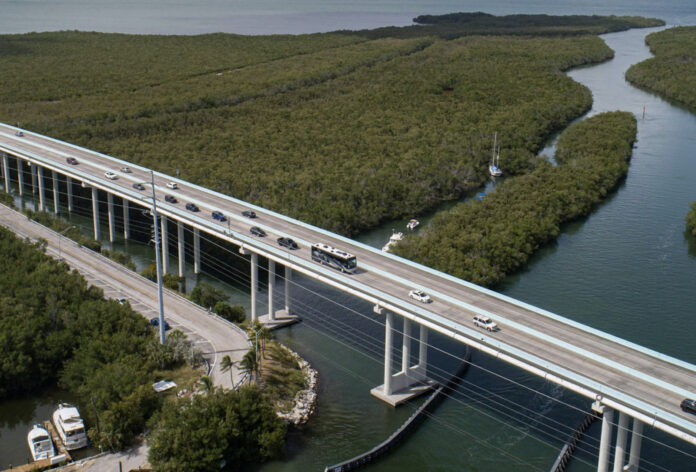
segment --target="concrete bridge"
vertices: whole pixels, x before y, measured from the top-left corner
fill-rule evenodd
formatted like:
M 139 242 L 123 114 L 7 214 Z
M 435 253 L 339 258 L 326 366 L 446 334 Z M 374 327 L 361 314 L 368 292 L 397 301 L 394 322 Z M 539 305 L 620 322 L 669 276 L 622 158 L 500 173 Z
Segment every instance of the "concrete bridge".
M 643 427 L 647 424 L 696 446 L 696 417 L 680 410 L 681 399 L 696 397 L 696 366 L 649 349 L 478 286 L 321 229 L 156 171 L 153 178 L 161 220 L 163 267 L 169 272 L 169 232 L 175 227 L 180 276 L 184 274 L 184 230 L 193 232 L 194 272 L 200 272 L 200 231 L 238 246 L 240 253 L 250 256 L 251 318 L 266 316 L 271 320 L 292 315 L 292 275 L 295 270 L 374 304 L 374 315 L 385 319 L 384 382 L 372 390 L 372 394 L 394 406 L 426 389 L 428 331 L 434 330 L 587 397 L 597 411 L 604 412 L 597 470 L 603 472 L 610 468 L 610 447 L 615 447 L 613 470 L 638 470 Z M 130 237 L 130 213 L 152 207 L 151 190 L 136 190 L 132 184 L 151 182 L 150 170 L 119 159 L 6 125 L 0 125 L 0 148 L 5 189 L 9 191 L 11 182 L 20 193 L 37 192 L 39 208 L 58 213 L 59 203 L 73 210 L 73 193 L 80 188 L 91 188 L 95 240 L 100 238 L 100 202 L 106 201 L 109 240 L 114 241 L 118 229 L 126 240 Z M 322 242 L 357 256 L 357 271 L 349 275 L 311 261 L 310 245 Z M 258 313 L 257 291 L 259 256 L 268 260 L 268 313 Z M 284 307 L 276 311 L 274 297 L 277 265 L 284 267 Z M 489 316 L 499 324 L 500 331 L 488 332 L 472 325 L 475 314 Z M 427 305 L 411 299 L 407 295 L 414 287 L 425 291 L 435 300 Z M 400 350 L 392 344 L 396 316 L 403 319 L 403 340 Z M 277 237 L 292 237 L 301 247 L 297 250 L 284 249 L 275 242 Z M 257 226 L 268 232 L 268 238 L 250 236 L 250 226 Z M 259 218 L 252 220 L 241 215 L 244 210 L 254 210 Z M 213 211 L 222 212 L 227 219 L 224 223 L 211 217 Z M 175 195 L 179 202 L 175 204 L 163 200 L 165 194 Z M 187 202 L 197 205 L 199 212 L 186 211 Z M 401 353 L 400 366 L 392 363 L 397 352 Z M 116 173 L 115 181 L 104 177 L 106 172 Z M 177 190 L 166 187 L 169 182 L 176 182 Z M 77 165 L 68 164 L 69 157 L 77 160 Z M 116 208 L 122 208 L 124 214 L 116 216 Z M 417 357 L 418 363 L 411 365 L 410 358 Z M 128 165 L 130 173 L 119 170 Z

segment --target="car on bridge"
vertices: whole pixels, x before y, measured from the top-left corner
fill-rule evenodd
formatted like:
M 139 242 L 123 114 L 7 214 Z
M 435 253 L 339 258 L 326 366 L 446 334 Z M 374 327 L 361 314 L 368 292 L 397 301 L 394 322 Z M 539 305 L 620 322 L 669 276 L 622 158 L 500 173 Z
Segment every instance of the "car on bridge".
M 159 327 L 159 319 L 155 317 L 153 318 L 151 318 L 150 321 L 151 326 L 155 327 Z M 165 330 L 167 330 L 171 329 L 171 328 L 167 321 L 165 319 L 164 321 L 164 326 Z
M 111 171 L 107 171 L 106 173 L 105 171 L 105 177 L 110 180 L 115 180 L 118 178 L 116 173 L 115 175 L 115 173 Z
M 293 239 L 286 237 L 281 237 L 277 239 L 278 244 L 282 247 L 285 247 L 292 250 L 293 249 L 298 249 L 298 245 L 297 244 Z
M 414 289 L 409 292 L 409 298 L 410 298 L 414 299 L 423 303 L 431 303 L 432 301 L 431 297 L 423 291 Z
M 178 186 L 176 182 L 171 182 L 171 181 L 166 184 L 167 189 L 168 188 L 173 189 L 178 189 Z
M 131 169 L 130 168 L 126 166 L 127 167 L 121 167 L 120 170 L 125 173 L 132 173 Z
M 22 131 L 16 131 L 15 134 L 15 136 L 19 137 L 23 137 L 24 135 Z
M 499 330 L 498 325 L 490 318 L 486 316 L 482 315 L 477 315 L 473 317 L 473 322 L 475 326 L 483 328 L 490 332 Z
M 696 414 L 696 400 L 692 399 L 685 399 L 681 402 L 680 406 L 683 411 L 689 413 Z
M 66 162 L 71 165 L 78 165 L 78 160 L 73 157 L 68 157 L 67 159 L 66 157 Z
M 170 195 L 166 195 L 164 198 L 165 201 L 169 203 L 175 204 L 179 202 L 178 201 L 175 197 Z
M 217 220 L 223 222 L 227 220 L 227 219 L 222 212 L 218 211 L 213 211 L 211 214 L 212 218 L 215 220 Z
M 256 218 L 257 216 L 255 212 L 250 210 L 246 210 L 241 212 L 242 215 L 249 218 Z
M 192 212 L 198 212 L 199 210 L 199 209 L 196 204 L 192 203 L 187 203 L 185 207 L 188 210 Z
M 137 190 L 141 191 L 145 190 L 145 186 L 143 184 L 139 183 L 136 183 L 132 185 L 133 188 Z
M 264 237 L 266 236 L 266 232 L 262 229 L 256 226 L 254 226 L 250 228 L 250 233 L 258 237 Z

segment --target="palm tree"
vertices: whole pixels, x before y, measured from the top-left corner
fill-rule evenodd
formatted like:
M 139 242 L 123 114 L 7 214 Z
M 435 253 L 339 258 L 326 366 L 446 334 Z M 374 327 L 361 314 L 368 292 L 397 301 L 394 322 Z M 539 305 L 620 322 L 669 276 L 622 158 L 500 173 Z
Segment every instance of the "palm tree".
M 214 386 L 212 380 L 209 376 L 205 375 L 200 378 L 201 384 L 201 388 L 203 392 L 210 393 L 214 390 Z
M 252 348 L 245 354 L 243 358 L 239 363 L 241 370 L 247 374 L 249 378 L 249 384 L 251 384 L 252 376 L 257 377 L 258 369 L 259 366 L 254 349 Z
M 230 373 L 230 379 L 233 387 L 234 387 L 233 372 L 233 368 L 235 363 L 232 361 L 229 355 L 225 355 L 222 359 L 220 364 L 221 370 L 223 373 L 229 371 Z

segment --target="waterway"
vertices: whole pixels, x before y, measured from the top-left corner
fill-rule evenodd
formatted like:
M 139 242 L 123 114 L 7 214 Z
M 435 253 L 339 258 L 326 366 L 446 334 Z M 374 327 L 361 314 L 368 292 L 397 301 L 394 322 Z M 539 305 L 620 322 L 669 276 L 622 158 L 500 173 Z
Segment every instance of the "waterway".
M 615 193 L 588 218 L 566 226 L 557 242 L 539 251 L 525 270 L 508 278 L 500 288 L 501 292 L 687 361 L 696 362 L 696 345 L 693 341 L 693 315 L 696 311 L 696 241 L 683 230 L 689 202 L 696 199 L 693 183 L 696 177 L 696 116 L 649 93 L 634 89 L 622 79 L 627 66 L 650 56 L 642 41 L 647 31 L 637 30 L 603 36 L 617 56 L 605 64 L 572 70 L 570 76 L 591 88 L 595 100 L 592 113 L 617 109 L 633 111 L 639 119 L 638 140 L 627 177 Z M 473 357 L 474 364 L 461 387 L 399 450 L 369 468 L 376 471 L 465 470 L 479 471 L 548 470 L 570 427 L 580 420 L 588 401 L 480 354 Z M 358 454 L 388 436 L 410 413 L 415 404 L 392 410 L 370 396 L 369 389 L 381 383 L 382 321 L 372 314 L 371 307 L 353 298 L 299 278 L 303 288 L 296 291 L 296 306 L 305 321 L 279 333 L 278 337 L 310 361 L 320 371 L 320 393 L 317 415 L 303 428 L 290 434 L 285 458 L 260 467 L 261 472 L 323 470 L 324 466 Z M 25 404 L 5 403 L 0 408 L 0 467 L 24 460 L 26 433 L 33 423 L 47 416 L 57 398 L 48 393 Z M 645 470 L 693 471 L 696 450 L 648 429 L 643 453 Z M 433 363 L 430 375 L 437 378 L 455 367 L 463 348 L 432 334 L 429 356 Z M 244 280 L 236 274 L 224 283 L 212 277 L 202 277 L 227 289 L 233 303 L 249 304 Z M 403 230 L 406 221 L 398 220 L 357 238 L 380 248 L 394 229 Z M 596 446 L 597 427 L 587 439 L 570 471 L 592 471 L 592 457 L 581 452 Z M 115 247 L 129 250 L 141 268 L 152 261 L 152 249 L 146 245 L 115 243 Z M 688 4 L 677 2 L 664 7 L 675 23 L 689 17 L 688 13 L 674 15 Z M 70 220 L 88 231 L 92 227 L 87 217 L 76 215 Z M 660 10 L 641 5 L 650 15 L 660 17 Z M 685 449 L 690 457 L 668 448 Z M 429 218 L 420 218 L 425 227 Z M 471 9 L 460 6 L 449 10 Z

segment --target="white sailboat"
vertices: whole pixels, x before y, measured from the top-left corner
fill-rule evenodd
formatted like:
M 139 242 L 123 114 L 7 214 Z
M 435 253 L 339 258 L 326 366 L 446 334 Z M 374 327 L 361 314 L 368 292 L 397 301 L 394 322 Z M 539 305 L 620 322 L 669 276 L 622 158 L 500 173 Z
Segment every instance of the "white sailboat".
M 492 177 L 497 177 L 502 175 L 502 170 L 500 170 L 499 165 L 500 151 L 499 147 L 497 143 L 497 132 L 495 132 L 494 139 L 494 143 L 492 153 L 492 157 L 491 161 L 489 165 L 489 172 Z
M 34 425 L 28 434 L 27 439 L 30 450 L 34 461 L 45 459 L 49 459 L 55 456 L 55 449 L 51 438 L 47 430 L 39 425 Z

